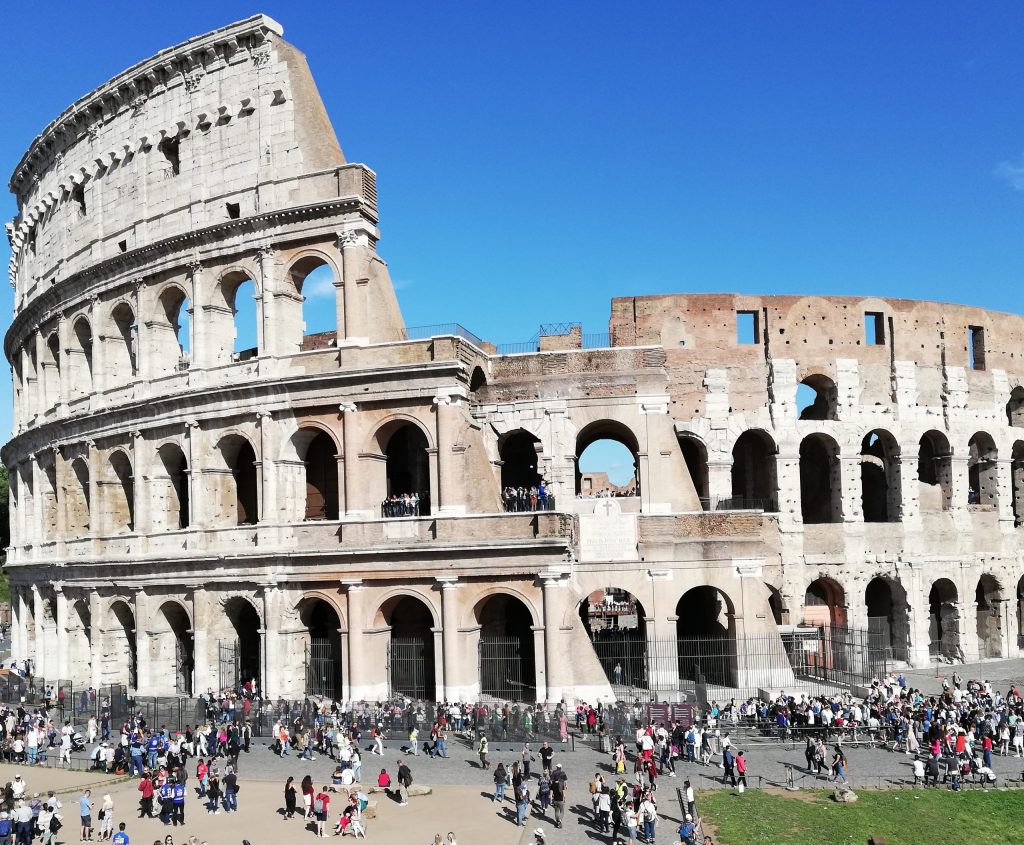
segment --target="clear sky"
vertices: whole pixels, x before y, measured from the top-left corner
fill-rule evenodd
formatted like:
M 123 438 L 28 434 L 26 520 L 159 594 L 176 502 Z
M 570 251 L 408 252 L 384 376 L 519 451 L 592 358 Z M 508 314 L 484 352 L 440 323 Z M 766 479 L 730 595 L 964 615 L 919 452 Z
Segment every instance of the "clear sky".
M 6 179 L 33 137 L 71 102 L 128 66 L 173 43 L 263 10 L 284 24 L 285 37 L 306 53 L 347 158 L 373 166 L 379 179 L 383 255 L 389 262 L 408 325 L 458 321 L 495 343 L 528 340 L 541 322 L 581 320 L 589 333 L 606 331 L 611 296 L 684 291 L 871 294 L 948 300 L 1018 312 L 1024 264 L 1020 237 L 1024 216 L 1024 4 L 590 2 L 529 4 L 378 2 L 370 4 L 268 0 L 259 6 L 227 0 L 162 3 L 52 1 L 42 4 L 5 3 L 0 15 L 7 36 L 0 63 L 5 92 L 0 130 L 0 167 Z M 0 401 L 0 430 L 10 431 L 10 392 Z M 11 291 L 4 283 L 0 303 L 5 329 L 10 320 Z M 3 217 L 16 213 L 9 197 Z

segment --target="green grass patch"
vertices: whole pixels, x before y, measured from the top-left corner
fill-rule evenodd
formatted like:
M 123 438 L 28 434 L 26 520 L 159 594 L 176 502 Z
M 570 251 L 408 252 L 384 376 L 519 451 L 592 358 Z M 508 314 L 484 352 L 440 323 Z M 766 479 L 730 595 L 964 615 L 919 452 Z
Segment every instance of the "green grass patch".
M 840 805 L 831 799 L 832 790 L 804 790 L 795 797 L 785 792 L 748 790 L 741 796 L 730 790 L 712 791 L 699 794 L 697 802 L 702 818 L 717 829 L 716 845 L 850 845 L 866 845 L 870 836 L 884 836 L 887 845 L 921 845 L 927 843 L 964 842 L 973 845 L 1004 845 L 1024 842 L 1024 791 L 966 791 L 954 793 L 944 788 L 926 790 L 856 791 L 859 799 L 854 805 Z

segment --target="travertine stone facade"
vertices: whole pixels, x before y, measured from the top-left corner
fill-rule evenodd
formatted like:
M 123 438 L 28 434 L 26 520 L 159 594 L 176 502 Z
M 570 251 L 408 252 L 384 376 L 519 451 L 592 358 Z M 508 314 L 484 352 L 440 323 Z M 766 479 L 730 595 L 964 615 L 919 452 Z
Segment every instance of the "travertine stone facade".
M 372 700 L 409 687 L 409 666 L 428 697 L 470 698 L 507 691 L 511 665 L 523 696 L 547 700 L 604 697 L 614 694 L 579 614 L 588 595 L 608 586 L 627 590 L 638 602 L 648 641 L 669 641 L 703 614 L 734 642 L 761 636 L 786 666 L 779 625 L 881 626 L 895 657 L 920 665 L 935 655 L 972 657 L 1018 654 L 1024 471 L 1024 320 L 975 309 L 883 299 L 687 296 L 615 299 L 608 348 L 583 350 L 580 332 L 543 339 L 536 353 L 504 355 L 459 333 L 409 341 L 378 243 L 376 183 L 372 169 L 345 161 L 304 60 L 274 21 L 260 15 L 165 50 L 76 102 L 34 141 L 10 180 L 20 213 L 9 226 L 16 314 L 4 346 L 13 368 L 15 435 L 2 454 L 11 476 L 13 651 L 44 676 L 97 684 L 124 680 L 145 693 L 186 693 L 256 675 L 270 695 L 297 696 L 311 688 Z M 606 500 L 577 496 L 577 457 L 601 437 L 620 441 L 635 455 L 638 495 Z M 303 283 L 322 265 L 333 275 L 336 333 L 305 335 Z M 542 475 L 554 498 L 552 511 L 502 513 L 501 486 L 535 483 Z M 256 349 L 235 353 L 236 291 L 251 281 L 259 314 Z M 749 690 L 769 681 L 734 645 L 730 685 Z M 382 510 L 383 499 L 403 492 L 419 497 L 417 516 Z M 676 669 L 661 663 L 650 682 L 664 691 L 680 688 Z M 737 343 L 736 319 L 752 320 L 755 343 Z M 697 594 L 714 597 L 709 610 L 686 602 Z M 800 384 L 817 393 L 803 409 Z

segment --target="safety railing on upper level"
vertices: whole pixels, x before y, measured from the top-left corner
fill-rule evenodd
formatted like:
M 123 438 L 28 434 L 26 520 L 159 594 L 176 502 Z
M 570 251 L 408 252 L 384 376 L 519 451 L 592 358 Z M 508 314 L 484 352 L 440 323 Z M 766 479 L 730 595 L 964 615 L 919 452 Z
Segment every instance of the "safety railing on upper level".
M 479 347 L 483 345 L 484 341 L 474 333 L 458 323 L 447 323 L 409 327 L 405 329 L 406 340 L 420 340 L 438 336 L 450 335 L 461 337 Z

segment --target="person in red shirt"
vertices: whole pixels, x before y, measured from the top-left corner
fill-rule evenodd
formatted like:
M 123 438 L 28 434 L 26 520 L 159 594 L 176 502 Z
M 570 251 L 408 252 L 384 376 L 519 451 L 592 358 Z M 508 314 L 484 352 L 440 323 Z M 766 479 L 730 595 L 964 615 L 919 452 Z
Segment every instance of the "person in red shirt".
M 140 813 L 139 818 L 153 818 L 153 805 L 154 789 L 152 779 L 145 775 L 140 781 L 138 785 L 138 790 L 141 794 L 140 805 Z
M 745 790 L 747 787 L 747 781 L 746 776 L 747 768 L 744 754 L 741 750 L 737 755 L 735 764 L 738 775 L 738 782 L 742 784 Z
M 992 754 L 993 744 L 991 734 L 985 734 L 982 743 L 984 765 L 990 769 L 992 765 Z
M 206 789 L 208 782 L 209 769 L 205 761 L 200 757 L 196 770 L 196 776 L 199 783 L 199 793 L 200 797 L 206 797 Z
M 320 838 L 324 838 L 324 826 L 328 816 L 330 799 L 327 786 L 323 786 L 320 792 L 315 795 L 313 803 L 313 809 L 317 824 L 317 833 Z

